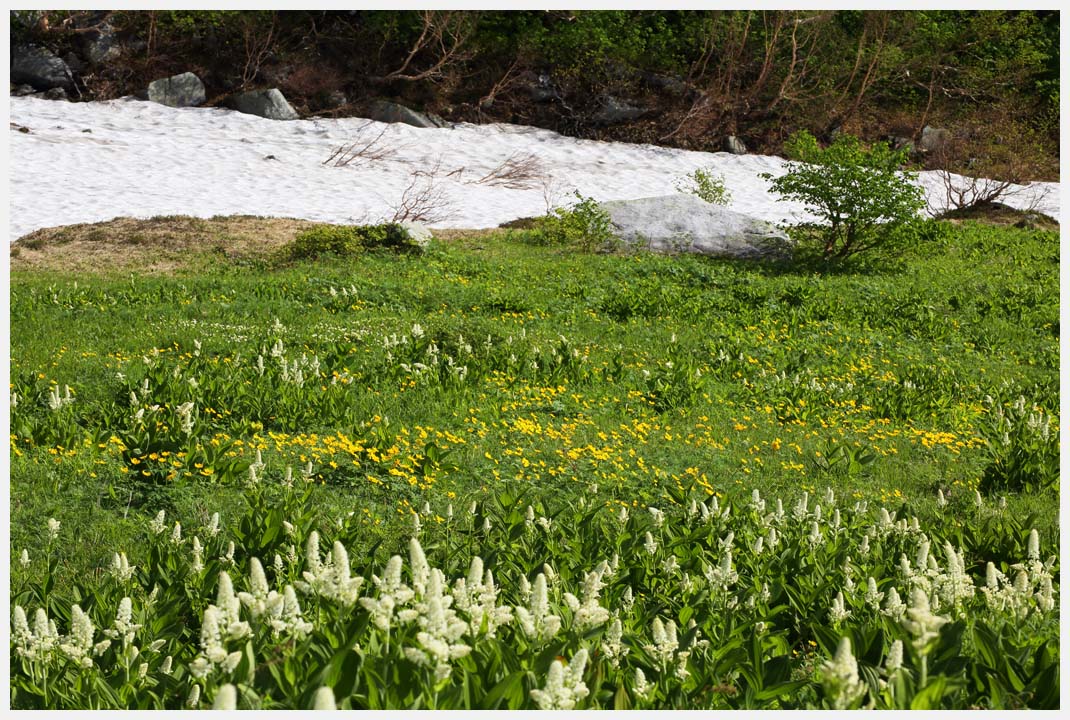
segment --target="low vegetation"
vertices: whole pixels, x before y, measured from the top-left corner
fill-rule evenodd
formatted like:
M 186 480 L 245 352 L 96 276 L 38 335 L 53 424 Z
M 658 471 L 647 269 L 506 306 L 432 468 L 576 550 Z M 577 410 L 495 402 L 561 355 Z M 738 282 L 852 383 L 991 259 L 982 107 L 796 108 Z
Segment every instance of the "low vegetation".
M 11 701 L 14 708 L 739 708 L 1053 708 L 1059 705 L 1058 233 L 968 222 L 954 223 L 880 264 L 751 263 L 636 253 L 577 254 L 570 244 L 539 244 L 540 229 L 449 234 L 417 254 L 375 251 L 277 259 L 305 224 L 256 249 L 231 253 L 219 233 L 272 221 L 247 219 L 123 221 L 48 234 L 36 250 L 14 246 L 11 281 Z M 98 231 L 100 244 L 152 254 L 152 238 L 122 246 L 124 236 L 196 223 L 205 249 L 156 272 L 95 273 L 66 263 L 64 249 Z M 351 229 L 313 230 L 312 238 L 354 237 Z

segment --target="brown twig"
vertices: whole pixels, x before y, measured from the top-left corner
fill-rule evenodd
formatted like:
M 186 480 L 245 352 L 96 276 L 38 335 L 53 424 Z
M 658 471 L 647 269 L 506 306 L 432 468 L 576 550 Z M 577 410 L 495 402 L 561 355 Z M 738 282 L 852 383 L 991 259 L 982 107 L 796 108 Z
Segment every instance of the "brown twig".
M 440 169 L 440 161 L 429 170 L 418 170 L 411 173 L 409 183 L 403 192 L 398 204 L 392 207 L 394 214 L 389 222 L 417 222 L 432 223 L 446 220 L 454 216 L 451 202 L 445 191 L 436 184 Z
M 521 155 L 515 153 L 474 183 L 505 187 L 513 189 L 531 189 L 545 174 L 545 169 L 541 161 L 533 154 Z
M 322 164 L 330 164 L 336 167 L 343 167 L 351 165 L 359 165 L 364 163 L 384 160 L 394 156 L 397 152 L 396 148 L 385 147 L 379 144 L 388 129 L 385 125 L 377 135 L 368 140 L 364 140 L 359 137 L 373 122 L 369 121 L 358 130 L 358 139 L 348 144 L 338 147 Z

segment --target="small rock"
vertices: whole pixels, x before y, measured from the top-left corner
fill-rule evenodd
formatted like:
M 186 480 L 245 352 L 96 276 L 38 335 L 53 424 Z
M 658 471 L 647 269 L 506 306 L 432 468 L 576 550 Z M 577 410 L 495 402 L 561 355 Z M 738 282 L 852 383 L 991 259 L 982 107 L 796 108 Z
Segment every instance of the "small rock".
M 724 146 L 726 151 L 730 153 L 740 155 L 747 154 L 748 151 L 744 143 L 737 136 L 731 135 L 725 138 Z
M 921 137 L 917 146 L 920 151 L 925 152 L 937 151 L 947 146 L 952 141 L 952 135 L 950 131 L 946 129 L 925 126 L 922 131 Z
M 276 88 L 251 91 L 230 96 L 224 101 L 225 105 L 239 112 L 276 120 L 294 120 L 299 118 L 298 114 L 287 101 L 281 91 Z
M 67 91 L 62 87 L 55 87 L 40 93 L 36 93 L 35 96 L 43 99 L 57 101 L 64 100 L 68 100 Z
M 617 124 L 634 120 L 645 114 L 645 110 L 611 96 L 606 96 L 603 101 L 602 107 L 593 117 L 594 121 L 603 125 Z
M 420 128 L 436 128 L 449 127 L 449 123 L 437 116 L 429 113 L 420 113 L 397 103 L 383 100 L 376 100 L 369 104 L 365 113 L 368 118 L 377 121 L 387 123 L 400 123 Z
M 99 65 L 116 59 L 121 53 L 114 30 L 109 24 L 104 24 L 85 33 L 82 41 L 85 55 L 92 64 Z
M 349 101 L 346 95 L 341 91 L 336 90 L 332 92 L 327 96 L 326 100 L 327 107 L 332 108 L 338 108 L 347 105 Z
M 186 72 L 171 77 L 155 80 L 148 85 L 147 94 L 148 100 L 171 107 L 187 107 L 200 105 L 205 102 L 206 97 L 204 84 L 193 72 Z

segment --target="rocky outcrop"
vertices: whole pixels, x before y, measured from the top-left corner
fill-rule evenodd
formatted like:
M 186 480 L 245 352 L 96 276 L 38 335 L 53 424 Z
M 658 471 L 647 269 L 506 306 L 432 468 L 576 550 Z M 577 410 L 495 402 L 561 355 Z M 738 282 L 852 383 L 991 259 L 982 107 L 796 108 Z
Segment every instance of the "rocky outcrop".
M 437 116 L 429 113 L 420 113 L 397 103 L 383 100 L 377 100 L 368 104 L 365 110 L 365 116 L 375 121 L 387 123 L 400 123 L 420 128 L 436 128 L 449 127 L 449 123 Z
M 299 118 L 298 113 L 292 108 L 283 95 L 276 87 L 271 89 L 251 91 L 230 96 L 224 101 L 224 105 L 239 112 L 276 120 L 293 120 Z
M 791 242 L 785 233 L 769 222 L 708 203 L 693 195 L 680 194 L 601 203 L 601 207 L 609 214 L 613 233 L 629 246 L 664 253 L 692 253 L 718 257 L 757 258 L 784 255 L 791 251 Z
M 190 72 L 186 72 L 168 78 L 158 79 L 148 85 L 147 94 L 148 100 L 172 107 L 187 107 L 200 105 L 205 102 L 206 97 L 204 84 L 196 75 Z
M 73 76 L 68 64 L 47 49 L 39 46 L 26 45 L 14 48 L 11 59 L 10 81 L 17 84 L 29 84 L 39 91 L 60 87 L 67 89 L 73 88 Z

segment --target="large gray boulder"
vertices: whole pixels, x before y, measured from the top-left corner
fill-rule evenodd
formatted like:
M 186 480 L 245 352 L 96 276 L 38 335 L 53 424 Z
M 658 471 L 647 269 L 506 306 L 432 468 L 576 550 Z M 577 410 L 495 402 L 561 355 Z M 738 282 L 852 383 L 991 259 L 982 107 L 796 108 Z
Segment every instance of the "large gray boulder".
M 186 72 L 170 77 L 156 80 L 150 83 L 147 90 L 147 96 L 150 101 L 173 107 L 187 107 L 200 105 L 206 101 L 205 86 L 198 76 L 190 72 Z
M 283 95 L 276 87 L 268 90 L 257 90 L 230 96 L 223 102 L 226 106 L 243 113 L 255 115 L 273 120 L 292 120 L 300 118 L 298 113 L 292 108 Z
M 376 100 L 368 104 L 365 114 L 368 118 L 379 122 L 390 123 L 401 123 L 420 128 L 434 128 L 449 127 L 449 123 L 432 114 L 427 114 L 418 112 L 399 104 L 383 100 Z
M 14 49 L 11 56 L 10 81 L 19 84 L 28 84 L 39 90 L 46 90 L 57 87 L 69 89 L 73 88 L 73 77 L 70 69 L 64 61 L 45 48 L 33 45 L 24 45 Z
M 783 231 L 763 220 L 708 203 L 692 194 L 673 195 L 607 202 L 600 205 L 609 215 L 613 233 L 629 246 L 664 253 L 692 253 L 718 257 L 755 258 L 783 255 L 790 251 L 791 241 Z

